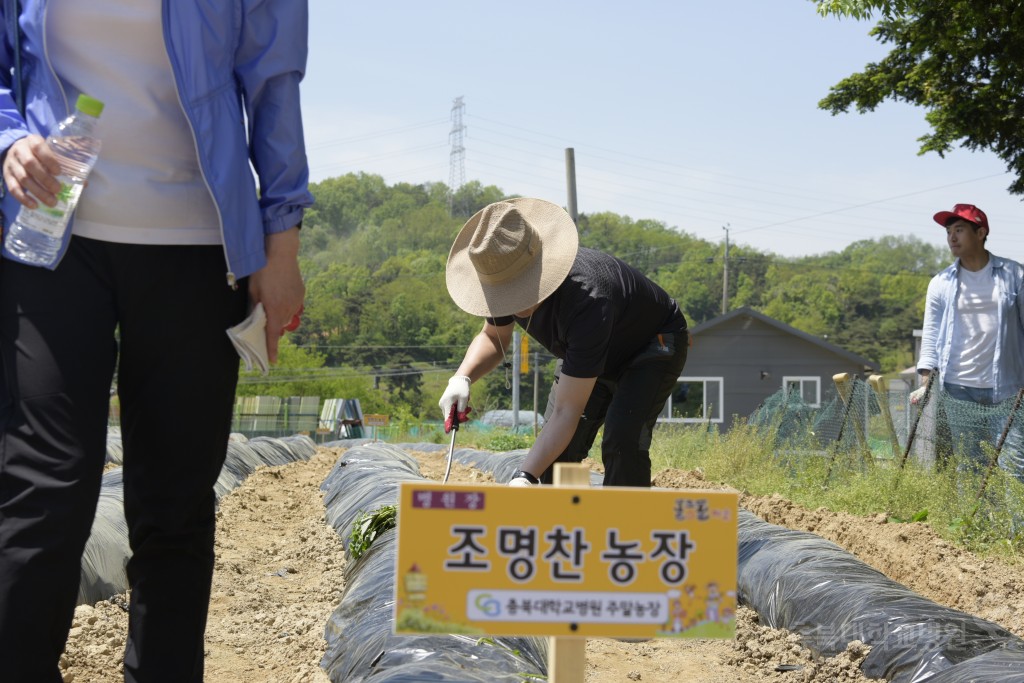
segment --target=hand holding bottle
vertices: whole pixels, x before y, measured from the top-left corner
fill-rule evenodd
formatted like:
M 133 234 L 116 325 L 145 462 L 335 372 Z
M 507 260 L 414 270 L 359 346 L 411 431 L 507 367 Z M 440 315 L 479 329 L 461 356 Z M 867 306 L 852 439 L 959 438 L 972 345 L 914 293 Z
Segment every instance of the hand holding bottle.
M 65 119 L 41 142 L 39 136 L 30 136 L 12 146 L 4 162 L 4 172 L 12 192 L 22 206 L 7 230 L 3 242 L 5 253 L 24 263 L 54 269 L 59 262 L 69 243 L 69 224 L 88 176 L 97 160 L 101 144 L 96 132 L 97 121 L 103 109 L 103 103 L 82 93 L 76 101 L 75 111 Z
M 32 134 L 14 141 L 4 157 L 3 176 L 9 192 L 23 205 L 30 209 L 38 208 L 40 203 L 53 207 L 56 203 L 57 195 L 61 188 L 61 183 L 57 178 L 61 172 L 61 167 L 54 151 L 43 136 Z

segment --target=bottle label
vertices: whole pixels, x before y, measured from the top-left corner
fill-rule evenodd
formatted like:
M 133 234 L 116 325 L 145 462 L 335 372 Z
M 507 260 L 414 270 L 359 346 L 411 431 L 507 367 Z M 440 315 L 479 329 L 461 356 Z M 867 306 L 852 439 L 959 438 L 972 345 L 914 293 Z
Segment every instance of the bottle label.
M 57 195 L 57 203 L 53 208 L 41 203 L 35 210 L 21 210 L 17 221 L 26 227 L 56 239 L 61 239 L 66 231 L 69 220 L 83 188 L 82 183 L 70 183 L 62 182 L 61 189 Z

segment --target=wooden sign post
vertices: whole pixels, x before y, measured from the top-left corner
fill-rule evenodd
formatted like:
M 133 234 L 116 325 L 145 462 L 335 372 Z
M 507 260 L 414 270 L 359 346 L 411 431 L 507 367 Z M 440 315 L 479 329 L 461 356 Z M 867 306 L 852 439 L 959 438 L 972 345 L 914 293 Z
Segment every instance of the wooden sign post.
M 586 638 L 548 637 L 548 671 L 550 683 L 583 683 L 586 669 Z M 554 467 L 554 483 L 555 487 L 590 486 L 590 470 L 587 465 L 570 463 L 556 463 Z
M 386 427 L 389 423 L 389 416 L 381 414 L 365 414 L 363 417 L 363 422 L 365 425 L 373 428 L 373 441 L 377 442 L 377 431 L 378 427 Z

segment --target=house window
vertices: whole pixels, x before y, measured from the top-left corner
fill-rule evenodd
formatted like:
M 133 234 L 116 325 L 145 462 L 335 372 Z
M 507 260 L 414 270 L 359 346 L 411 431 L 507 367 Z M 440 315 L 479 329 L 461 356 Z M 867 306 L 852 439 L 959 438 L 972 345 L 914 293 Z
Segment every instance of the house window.
M 722 377 L 690 377 L 682 376 L 678 380 L 676 389 L 669 397 L 659 418 L 663 422 L 694 423 L 723 423 L 724 382 Z
M 811 407 L 815 408 L 820 407 L 821 401 L 821 386 L 820 377 L 812 376 L 787 376 L 783 378 L 783 388 L 789 392 L 798 395 L 804 403 Z

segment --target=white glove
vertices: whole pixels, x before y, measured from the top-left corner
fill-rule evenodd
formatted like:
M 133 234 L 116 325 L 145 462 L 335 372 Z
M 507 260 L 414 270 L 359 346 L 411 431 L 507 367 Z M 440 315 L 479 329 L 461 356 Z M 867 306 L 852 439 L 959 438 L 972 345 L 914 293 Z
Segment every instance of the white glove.
M 466 412 L 470 397 L 470 385 L 471 381 L 468 376 L 456 375 L 449 379 L 448 385 L 439 402 L 439 405 L 442 412 L 443 419 L 447 419 L 450 414 L 453 405 L 457 407 L 457 412 L 461 414 Z
M 927 386 L 922 386 L 917 389 L 911 392 L 909 396 L 911 404 L 916 404 L 920 402 L 924 396 L 927 390 Z

